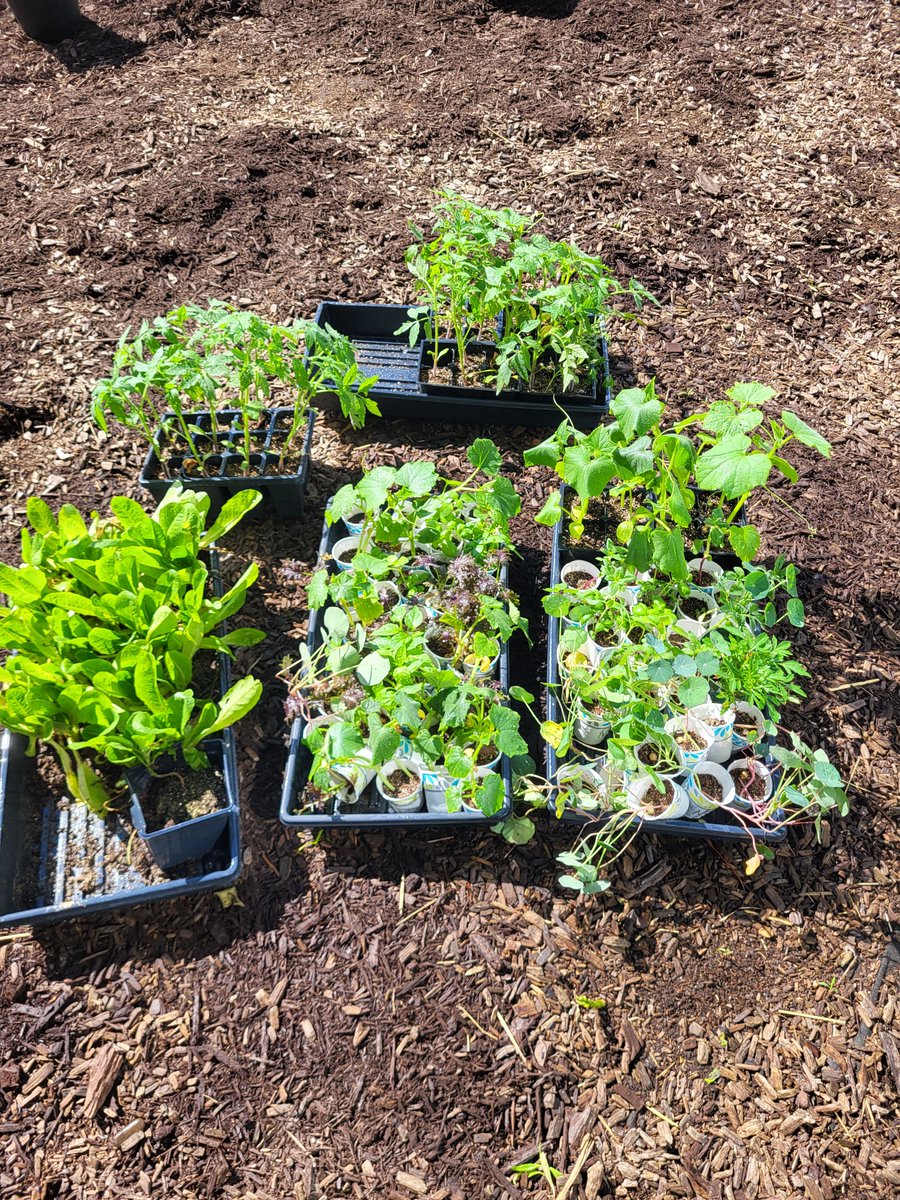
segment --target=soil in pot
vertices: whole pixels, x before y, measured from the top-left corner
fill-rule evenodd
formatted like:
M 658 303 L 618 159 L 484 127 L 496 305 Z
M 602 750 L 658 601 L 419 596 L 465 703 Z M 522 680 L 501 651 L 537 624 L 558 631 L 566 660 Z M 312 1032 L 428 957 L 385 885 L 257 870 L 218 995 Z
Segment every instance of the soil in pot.
M 420 780 L 416 775 L 397 769 L 384 779 L 384 790 L 390 793 L 395 799 L 405 799 L 418 793 L 420 786 Z
M 740 770 L 731 772 L 734 782 L 736 793 L 742 799 L 748 799 L 758 802 L 764 802 L 769 784 L 767 779 L 761 773 L 755 773 L 749 768 L 744 768 Z
M 148 833 L 175 825 L 187 820 L 201 817 L 227 806 L 228 801 L 223 777 L 220 772 L 210 768 L 203 770 L 187 769 L 153 779 L 141 801 Z
M 224 470 L 224 475 L 230 478 L 242 478 L 252 475 L 258 474 L 258 464 L 251 463 L 245 463 L 241 457 L 230 457 L 225 461 Z
M 710 613 L 710 607 L 698 596 L 690 596 L 683 598 L 680 602 L 680 607 L 685 616 L 691 619 L 699 621 L 709 617 Z
M 589 590 L 596 586 L 597 578 L 587 572 L 581 571 L 568 572 L 565 579 L 566 584 L 575 588 L 582 590 Z
M 707 746 L 707 742 L 692 730 L 688 728 L 683 728 L 678 730 L 672 735 L 675 741 L 683 751 L 687 752 L 704 750 Z
M 675 797 L 674 786 L 670 780 L 664 780 L 662 792 L 652 783 L 641 800 L 641 808 L 651 816 L 655 817 L 661 815 L 672 803 Z
M 723 791 L 721 783 L 714 776 L 708 775 L 703 775 L 700 787 L 702 794 L 709 802 L 716 804 L 721 804 L 723 797 Z
M 654 769 L 664 760 L 664 753 L 661 748 L 651 743 L 649 743 L 639 747 L 636 752 L 636 756 L 639 762 Z
M 584 396 L 591 393 L 591 382 L 589 378 L 578 379 L 573 385 L 565 389 L 553 384 L 557 373 L 552 365 L 539 364 L 533 374 L 533 378 L 526 380 L 518 379 L 519 386 L 523 391 L 552 394 L 559 396 L 573 395 Z
M 498 756 L 497 747 L 490 745 L 482 747 L 479 751 L 475 761 L 476 767 L 482 767 L 487 766 L 495 761 Z
M 457 650 L 457 644 L 456 637 L 452 630 L 445 627 L 431 626 L 426 633 L 425 640 L 426 646 L 432 653 L 441 658 L 453 658 Z
M 302 441 L 299 436 L 295 437 L 285 453 L 284 449 L 287 439 L 285 435 L 281 435 L 272 438 L 267 456 L 265 473 L 269 475 L 281 475 L 290 476 L 299 474 L 303 459 L 303 450 Z
M 707 570 L 695 570 L 692 575 L 695 586 L 702 588 L 713 588 L 717 585 L 718 581 L 716 576 Z
M 595 552 L 601 552 L 609 539 L 615 540 L 616 529 L 626 516 L 625 507 L 608 496 L 591 498 L 584 520 L 584 533 L 577 543 L 571 537 L 569 521 L 566 517 L 565 536 L 567 544 Z

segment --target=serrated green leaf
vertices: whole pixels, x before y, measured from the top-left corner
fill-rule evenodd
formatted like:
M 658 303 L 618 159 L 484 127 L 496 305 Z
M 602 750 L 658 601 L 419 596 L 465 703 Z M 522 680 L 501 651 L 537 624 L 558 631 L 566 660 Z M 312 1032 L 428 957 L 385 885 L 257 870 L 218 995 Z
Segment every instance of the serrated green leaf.
M 423 496 L 429 494 L 435 487 L 437 480 L 437 472 L 433 463 L 427 462 L 411 462 L 403 465 L 397 472 L 396 480 L 399 486 L 414 496 Z
M 657 567 L 675 580 L 685 580 L 689 578 L 689 574 L 684 549 L 683 537 L 678 530 L 653 529 L 651 536 L 652 558 Z
M 498 473 L 502 464 L 502 457 L 495 443 L 491 440 L 486 438 L 477 438 L 467 450 L 467 458 L 474 469 L 480 471 L 489 476 L 493 476 Z
M 649 432 L 659 420 L 664 409 L 663 403 L 656 399 L 654 382 L 652 381 L 644 388 L 633 388 L 620 391 L 612 401 L 610 408 L 627 439 L 633 439 Z
M 733 385 L 726 393 L 738 406 L 744 406 L 761 407 L 775 396 L 775 390 L 767 385 L 763 385 L 757 382 L 741 382 Z
M 56 524 L 51 510 L 44 500 L 35 496 L 30 496 L 26 504 L 26 516 L 36 533 L 43 534 L 55 531 Z

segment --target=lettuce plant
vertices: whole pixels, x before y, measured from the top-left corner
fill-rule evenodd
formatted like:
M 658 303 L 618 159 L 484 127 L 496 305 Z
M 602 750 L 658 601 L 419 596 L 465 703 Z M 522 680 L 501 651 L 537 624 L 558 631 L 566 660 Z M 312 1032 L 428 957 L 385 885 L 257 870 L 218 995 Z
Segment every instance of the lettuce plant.
M 250 676 L 239 681 L 218 701 L 194 693 L 194 664 L 198 651 L 232 653 L 233 647 L 255 645 L 265 634 L 246 628 L 219 634 L 221 623 L 239 611 L 258 572 L 253 563 L 221 598 L 212 594 L 203 552 L 261 499 L 259 492 L 243 491 L 229 500 L 212 526 L 204 532 L 210 498 L 174 486 L 151 516 L 127 496 L 112 498 L 110 518 L 92 514 L 89 524 L 72 505 L 63 505 L 56 518 L 44 501 L 31 496 L 26 507 L 30 529 L 22 530 L 22 565 L 0 565 L 0 588 L 9 601 L 0 611 L 0 647 L 13 652 L 0 669 L 0 724 L 29 737 L 31 754 L 41 740 L 56 752 L 72 795 L 98 813 L 107 812 L 112 800 L 94 764 L 102 762 L 118 767 L 153 765 L 164 753 L 180 748 L 190 768 L 207 764 L 201 741 L 241 719 L 258 701 L 262 685 Z

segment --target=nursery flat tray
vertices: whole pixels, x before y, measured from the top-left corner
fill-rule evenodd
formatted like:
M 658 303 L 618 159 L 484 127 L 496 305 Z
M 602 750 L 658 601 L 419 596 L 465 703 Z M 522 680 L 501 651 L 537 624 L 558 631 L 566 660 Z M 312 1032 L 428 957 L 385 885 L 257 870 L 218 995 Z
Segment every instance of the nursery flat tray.
M 670 837 L 737 842 L 751 842 L 750 835 L 732 815 L 717 809 L 709 820 L 656 820 L 641 823 L 637 818 L 633 823 L 636 827 L 642 824 L 646 832 Z M 551 721 L 559 721 L 561 714 L 559 691 L 558 649 L 560 634 L 560 620 L 552 616 L 549 620 L 547 656 L 547 718 Z M 570 551 L 564 546 L 563 526 L 566 519 L 564 514 L 555 527 L 552 552 L 550 587 L 559 584 L 561 567 L 576 556 L 592 561 L 597 556 Z M 608 818 L 608 814 L 586 815 L 567 808 L 559 818 L 565 822 L 583 825 L 604 823 Z M 754 831 L 755 841 L 775 844 L 783 842 L 786 836 L 786 829 Z M 554 779 L 560 762 L 554 749 L 546 745 L 546 765 L 548 779 Z M 555 812 L 556 793 L 552 793 L 547 807 Z
M 230 886 L 239 877 L 241 864 L 238 808 L 230 812 L 228 825 L 211 852 L 201 861 L 185 864 L 166 874 L 153 867 L 148 853 L 141 852 L 132 827 L 116 817 L 104 820 L 90 813 L 85 805 L 73 802 L 61 807 L 58 797 L 37 796 L 35 762 L 24 755 L 28 739 L 4 730 L 0 732 L 0 928 L 24 924 L 39 925 Z M 237 797 L 237 770 L 233 737 L 226 732 L 223 766 Z M 129 859 L 140 858 L 140 867 Z
M 567 405 L 565 397 L 524 400 L 511 391 L 498 395 L 488 392 L 481 398 L 462 396 L 450 398 L 423 392 L 419 378 L 423 343 L 410 346 L 406 336 L 398 337 L 395 332 L 408 318 L 408 305 L 385 305 L 324 301 L 319 304 L 315 319 L 319 325 L 328 325 L 349 337 L 354 346 L 358 363 L 364 375 L 378 375 L 378 382 L 370 392 L 385 418 L 520 425 L 537 427 L 558 425 L 565 411 L 577 428 L 589 430 L 608 417 L 611 394 L 606 339 L 601 339 L 604 378 L 598 384 L 598 402 L 594 404 L 579 403 Z M 320 407 L 340 411 L 336 397 L 321 396 L 316 400 Z
M 149 851 L 144 851 L 130 823 L 113 816 L 105 821 L 91 813 L 82 803 L 64 803 L 61 797 L 40 794 L 35 760 L 26 756 L 27 738 L 0 728 L 0 928 L 25 924 L 34 926 L 230 886 L 240 875 L 241 865 L 238 774 L 233 732 L 224 731 L 222 764 L 228 791 L 235 801 L 226 826 L 210 853 L 201 860 L 182 864 L 167 873 L 154 867 Z M 222 594 L 217 553 L 210 550 L 210 579 L 217 596 Z M 220 686 L 223 693 L 229 685 L 230 666 L 223 656 L 219 663 Z
M 501 758 L 500 771 L 504 785 L 504 802 L 500 810 L 490 817 L 465 810 L 452 813 L 422 811 L 409 813 L 378 812 L 349 814 L 338 812 L 297 812 L 296 807 L 298 798 L 307 782 L 312 756 L 303 742 L 306 722 L 299 716 L 292 724 L 288 754 L 283 780 L 280 808 L 280 820 L 287 826 L 328 828 L 378 827 L 403 828 L 411 826 L 490 825 L 503 821 L 511 814 L 513 808 L 511 770 L 507 755 Z M 325 524 L 319 550 L 319 562 L 330 552 L 340 533 L 338 522 L 330 527 Z M 311 610 L 307 643 L 312 651 L 318 646 L 322 610 Z M 501 646 L 499 665 L 499 682 L 504 693 L 508 690 L 509 667 L 508 645 Z M 371 796 L 375 789 L 374 781 L 364 792 L 363 796 Z

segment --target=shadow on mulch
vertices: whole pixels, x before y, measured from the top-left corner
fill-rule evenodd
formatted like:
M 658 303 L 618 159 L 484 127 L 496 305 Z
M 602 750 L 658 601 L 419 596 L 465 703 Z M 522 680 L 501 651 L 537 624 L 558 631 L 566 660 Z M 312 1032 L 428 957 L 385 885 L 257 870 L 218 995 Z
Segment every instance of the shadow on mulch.
M 100 26 L 90 19 L 85 18 L 74 36 L 56 45 L 45 45 L 46 50 L 71 74 L 80 75 L 99 67 L 110 66 L 119 67 L 142 55 L 148 48 L 148 44 L 122 35 L 111 29 Z

